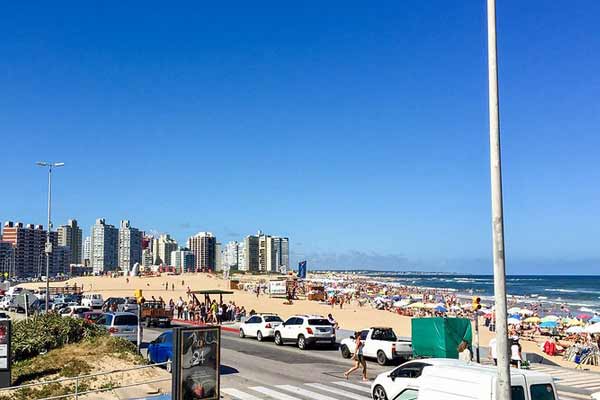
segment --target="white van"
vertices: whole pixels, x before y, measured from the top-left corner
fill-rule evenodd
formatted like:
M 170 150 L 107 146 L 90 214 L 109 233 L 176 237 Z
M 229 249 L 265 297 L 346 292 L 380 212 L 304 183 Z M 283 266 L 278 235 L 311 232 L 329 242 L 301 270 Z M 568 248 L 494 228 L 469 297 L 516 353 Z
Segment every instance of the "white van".
M 465 367 L 431 368 L 425 368 L 419 384 L 418 395 L 418 400 L 496 400 L 496 391 L 497 369 L 493 367 L 486 367 L 473 364 Z M 553 379 L 550 375 L 538 372 L 511 368 L 511 384 L 512 400 L 559 400 Z
M 93 293 L 87 293 L 89 294 L 84 294 L 82 297 L 81 305 L 93 309 L 97 309 L 102 308 L 104 302 L 101 294 Z
M 497 368 L 447 359 L 423 359 L 405 363 L 391 372 L 380 374 L 373 383 L 371 391 L 374 400 L 495 400 Z M 536 372 L 511 368 L 512 400 L 559 400 L 551 375 Z

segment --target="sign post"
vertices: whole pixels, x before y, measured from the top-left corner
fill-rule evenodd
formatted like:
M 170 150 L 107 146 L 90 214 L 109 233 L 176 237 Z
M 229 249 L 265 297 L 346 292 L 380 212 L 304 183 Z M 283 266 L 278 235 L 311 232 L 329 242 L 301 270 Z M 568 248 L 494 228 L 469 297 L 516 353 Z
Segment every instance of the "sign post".
M 11 349 L 10 345 L 11 331 L 11 322 L 9 319 L 0 320 L 0 387 L 11 387 Z
M 199 327 L 182 327 L 173 329 L 173 357 L 172 380 L 172 400 L 218 400 L 220 396 L 220 326 L 201 326 Z

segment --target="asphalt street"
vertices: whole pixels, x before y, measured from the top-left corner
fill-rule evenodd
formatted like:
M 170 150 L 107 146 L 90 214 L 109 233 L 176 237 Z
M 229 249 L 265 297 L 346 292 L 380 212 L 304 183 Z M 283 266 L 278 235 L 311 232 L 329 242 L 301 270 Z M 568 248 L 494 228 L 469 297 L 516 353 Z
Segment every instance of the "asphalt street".
M 338 350 L 322 347 L 317 347 L 302 351 L 292 345 L 276 346 L 272 341 L 260 342 L 250 338 L 241 339 L 236 333 L 223 332 L 221 351 L 221 386 L 224 399 L 235 399 L 244 400 L 267 399 L 303 400 L 307 399 L 328 400 L 354 399 L 363 400 L 370 398 L 369 385 L 362 382 L 359 370 L 345 383 L 343 372 L 352 366 L 352 361 L 343 359 Z M 595 392 L 595 385 L 600 385 L 600 374 L 582 372 L 561 368 L 550 368 L 544 367 L 544 371 L 555 377 L 561 400 L 579 400 L 590 399 L 590 394 Z M 368 375 L 371 380 L 380 373 L 394 369 L 393 365 L 381 367 L 374 361 L 368 361 Z M 149 342 L 159 335 L 164 329 L 146 329 L 144 331 L 144 342 Z M 542 367 L 533 366 L 537 369 Z

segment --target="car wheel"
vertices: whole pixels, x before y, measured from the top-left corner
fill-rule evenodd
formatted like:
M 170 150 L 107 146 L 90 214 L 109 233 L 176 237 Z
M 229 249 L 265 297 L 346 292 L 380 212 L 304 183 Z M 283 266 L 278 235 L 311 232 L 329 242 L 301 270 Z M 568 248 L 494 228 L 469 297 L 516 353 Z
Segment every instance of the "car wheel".
M 263 340 L 263 336 L 260 330 L 259 332 L 258 330 L 257 335 L 256 337 L 259 342 Z
M 171 373 L 172 371 L 172 361 L 170 357 L 167 359 L 166 370 L 167 372 Z
M 282 345 L 283 343 L 281 335 L 279 332 L 276 332 L 275 334 L 274 341 L 276 345 Z
M 374 388 L 373 393 L 373 399 L 376 400 L 386 400 L 388 399 L 385 390 L 381 385 L 378 385 Z
M 377 353 L 377 360 L 378 364 L 383 366 L 387 364 L 388 360 L 385 354 L 382 350 L 379 350 Z
M 298 346 L 299 349 L 304 350 L 306 349 L 306 340 L 304 336 L 302 335 L 300 335 L 297 342 Z
M 351 353 L 346 345 L 343 345 L 341 348 L 341 354 L 343 358 L 348 359 L 351 357 Z
M 245 338 L 245 334 L 243 330 L 243 329 L 240 328 L 239 334 L 240 338 Z

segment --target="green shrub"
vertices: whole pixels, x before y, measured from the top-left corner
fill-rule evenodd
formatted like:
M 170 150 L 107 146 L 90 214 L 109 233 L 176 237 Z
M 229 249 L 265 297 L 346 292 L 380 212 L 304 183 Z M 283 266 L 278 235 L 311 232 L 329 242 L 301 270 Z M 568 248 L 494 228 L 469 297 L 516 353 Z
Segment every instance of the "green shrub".
M 99 336 L 106 335 L 106 330 L 101 326 L 89 323 L 82 319 L 78 319 L 69 317 L 63 317 L 56 314 L 50 313 L 37 315 L 25 320 L 19 320 L 14 323 L 11 342 L 13 357 L 13 361 L 18 361 L 30 358 L 70 343 L 76 343 L 85 339 L 90 339 Z

